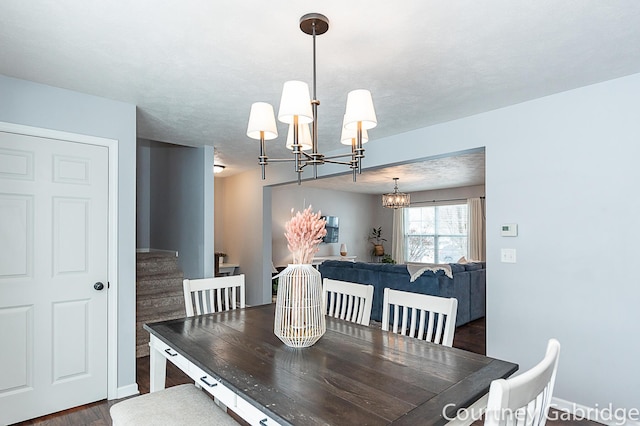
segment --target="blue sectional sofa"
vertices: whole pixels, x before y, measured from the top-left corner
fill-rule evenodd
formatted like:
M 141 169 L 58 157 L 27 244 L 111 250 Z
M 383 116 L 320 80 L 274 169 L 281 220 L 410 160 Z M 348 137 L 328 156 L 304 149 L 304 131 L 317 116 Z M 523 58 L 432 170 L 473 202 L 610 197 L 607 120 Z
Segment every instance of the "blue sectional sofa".
M 486 278 L 485 262 L 480 262 L 461 264 L 450 264 L 453 278 L 447 277 L 444 271 L 440 270 L 435 272 L 427 271 L 412 282 L 406 265 L 400 265 L 326 260 L 318 268 L 323 278 L 374 285 L 374 296 L 371 319 L 377 321 L 381 321 L 384 287 L 405 291 L 445 297 L 455 297 L 458 301 L 458 308 L 456 326 L 462 325 L 474 320 L 485 316 Z

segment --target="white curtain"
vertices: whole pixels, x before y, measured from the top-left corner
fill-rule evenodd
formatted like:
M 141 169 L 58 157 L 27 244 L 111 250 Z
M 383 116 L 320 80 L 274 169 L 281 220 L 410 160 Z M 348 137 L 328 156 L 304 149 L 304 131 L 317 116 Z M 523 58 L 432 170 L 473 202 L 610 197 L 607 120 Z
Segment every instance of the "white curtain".
M 404 245 L 404 213 L 403 209 L 395 209 L 393 216 L 392 246 L 392 258 L 399 264 L 405 264 Z
M 468 230 L 469 234 L 468 243 L 468 260 L 485 261 L 486 254 L 485 235 L 485 216 L 484 199 L 478 198 L 471 198 L 467 200 L 468 206 L 468 214 L 469 218 L 468 223 Z

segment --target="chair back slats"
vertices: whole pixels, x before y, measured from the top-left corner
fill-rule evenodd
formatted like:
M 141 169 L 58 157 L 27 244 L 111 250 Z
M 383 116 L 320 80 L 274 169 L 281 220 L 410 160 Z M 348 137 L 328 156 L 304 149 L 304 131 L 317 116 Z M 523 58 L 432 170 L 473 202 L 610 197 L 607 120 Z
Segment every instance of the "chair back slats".
M 245 307 L 245 275 L 239 275 L 192 280 L 186 279 L 183 282 L 183 286 L 186 312 L 187 316 L 201 315 L 235 309 Z
M 553 391 L 559 358 L 560 344 L 556 339 L 550 339 L 548 343 L 545 357 L 541 362 L 529 370 L 513 378 L 496 380 L 491 383 L 485 418 L 485 426 L 545 426 Z
M 448 346 L 452 346 L 457 312 L 457 298 L 445 298 L 401 291 L 385 288 L 384 292 L 382 329 L 388 331 L 392 320 L 392 332 Z M 391 312 L 394 313 L 391 319 Z
M 323 281 L 323 301 L 325 314 L 340 319 L 365 325 L 369 325 L 373 298 L 373 286 L 329 279 L 325 278 Z

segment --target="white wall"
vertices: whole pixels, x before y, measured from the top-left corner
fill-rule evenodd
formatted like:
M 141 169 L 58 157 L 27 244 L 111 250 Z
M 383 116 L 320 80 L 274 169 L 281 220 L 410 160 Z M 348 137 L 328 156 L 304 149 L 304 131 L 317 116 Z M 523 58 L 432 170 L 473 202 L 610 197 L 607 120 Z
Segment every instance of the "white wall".
M 276 266 L 285 266 L 292 261 L 291 254 L 288 250 L 285 235 L 285 224 L 291 217 L 291 209 L 295 208 L 295 212 L 301 211 L 311 205 L 314 212 L 321 211 L 322 215 L 335 216 L 339 217 L 339 243 L 320 243 L 317 256 L 339 255 L 341 242 L 347 245 L 348 255 L 355 255 L 359 261 L 370 261 L 371 246 L 367 240 L 372 224 L 373 213 L 378 209 L 379 196 L 312 188 L 301 185 L 292 185 L 280 186 L 272 188 L 272 252 L 273 261 Z M 392 217 L 391 210 L 387 214 Z M 391 234 L 390 227 L 387 233 Z
M 118 275 L 117 279 L 118 291 L 118 388 L 135 387 L 136 377 L 135 350 L 135 253 L 136 217 L 135 213 L 136 199 L 136 113 L 134 105 L 96 97 L 4 76 L 0 75 L 0 121 L 67 132 L 101 137 L 118 140 Z
M 478 115 L 378 140 L 372 130 L 367 148 L 365 168 L 482 147 L 486 149 L 487 243 L 487 349 L 489 355 L 519 363 L 522 371 L 541 359 L 548 338 L 557 337 L 563 344 L 555 396 L 590 407 L 634 408 L 640 400 L 640 389 L 637 385 L 640 367 L 636 360 L 640 343 L 635 337 L 640 319 L 640 288 L 633 260 L 640 235 L 637 213 L 640 209 L 640 198 L 631 196 L 628 189 L 640 181 L 640 168 L 636 165 L 640 152 L 640 96 L 640 73 Z M 244 191 L 255 192 L 258 186 L 293 181 L 295 177 L 282 168 L 269 166 L 267 181 L 261 183 L 258 172 L 230 178 Z M 259 223 L 262 216 L 263 200 L 244 199 L 243 210 L 250 210 L 252 219 Z M 517 264 L 507 264 L 498 262 L 502 247 L 517 248 Z M 515 238 L 500 237 L 499 226 L 506 222 L 519 224 L 519 236 Z M 256 257 L 272 255 L 265 247 L 264 253 L 252 252 Z M 332 173 L 331 167 L 323 167 L 322 173 Z M 272 231 L 270 225 L 263 233 L 263 238 Z

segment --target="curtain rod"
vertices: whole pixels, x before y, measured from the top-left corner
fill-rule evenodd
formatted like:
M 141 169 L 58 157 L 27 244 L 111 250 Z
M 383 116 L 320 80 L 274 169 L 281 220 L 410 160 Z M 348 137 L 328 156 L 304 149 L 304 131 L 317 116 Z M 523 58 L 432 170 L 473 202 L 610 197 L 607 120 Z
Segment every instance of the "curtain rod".
M 467 198 L 460 198 L 456 199 L 451 199 L 435 200 L 431 200 L 421 201 L 411 202 L 410 205 L 417 204 L 431 203 L 444 202 L 462 201 L 466 201 L 469 199 Z M 483 196 L 479 197 L 472 197 L 470 198 L 475 198 L 486 199 L 484 198 L 486 197 Z

